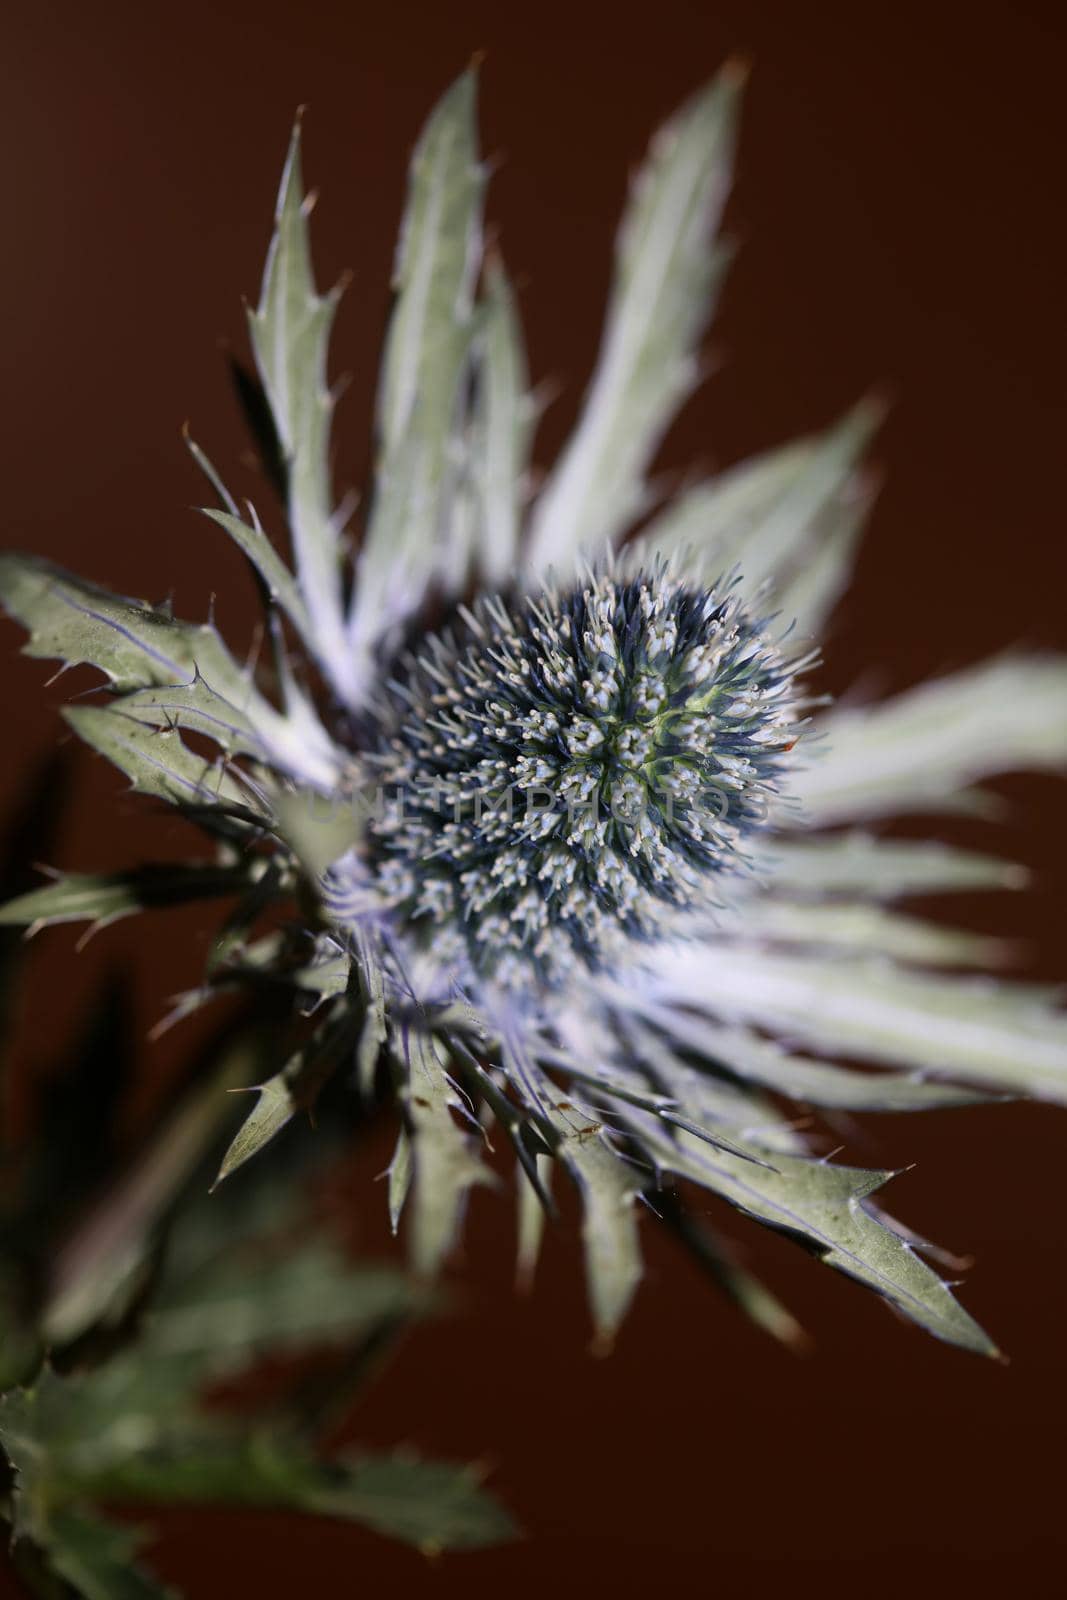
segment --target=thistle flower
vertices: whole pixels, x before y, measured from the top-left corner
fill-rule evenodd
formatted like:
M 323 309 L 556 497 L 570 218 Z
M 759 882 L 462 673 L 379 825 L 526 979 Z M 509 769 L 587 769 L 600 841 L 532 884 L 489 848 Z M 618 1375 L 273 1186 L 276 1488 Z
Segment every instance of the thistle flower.
M 468 982 L 506 967 L 515 991 L 563 980 L 576 958 L 597 969 L 624 953 L 618 936 L 649 937 L 661 930 L 660 908 L 706 898 L 708 879 L 737 863 L 740 838 L 761 817 L 765 791 L 796 734 L 789 718 L 790 669 L 742 610 L 737 596 L 688 586 L 661 569 L 625 577 L 610 572 L 580 583 L 565 596 L 549 589 L 511 609 L 501 597 L 482 597 L 465 617 L 468 640 L 433 636 L 387 689 L 375 721 L 370 757 L 390 796 L 388 811 L 368 827 L 366 847 L 335 869 L 328 902 L 344 925 L 352 912 L 345 899 L 345 867 L 363 880 L 368 846 L 375 883 L 384 889 L 400 926 L 436 943 L 440 933 L 452 934 L 456 970 Z
M 758 1321 L 788 1337 L 792 1319 L 685 1210 L 684 1191 L 694 1184 L 797 1239 L 941 1338 L 988 1354 L 994 1347 L 924 1259 L 924 1246 L 871 1200 L 891 1174 L 831 1163 L 796 1125 L 795 1107 L 912 1112 L 1011 1093 L 1067 1100 L 1067 1024 L 1042 993 L 952 971 L 988 963 L 991 942 L 900 914 L 890 903 L 911 894 L 1011 885 L 1018 874 L 999 860 L 876 836 L 868 825 L 890 815 L 957 811 L 990 772 L 1067 763 L 1067 662 L 1010 655 L 879 704 L 832 709 L 805 700 L 802 675 L 847 576 L 870 493 L 857 463 L 877 417 L 863 404 L 829 430 L 663 499 L 647 472 L 666 424 L 698 380 L 698 350 L 726 254 L 713 240 L 728 187 L 740 81 L 729 67 L 657 134 L 625 208 L 601 353 L 574 435 L 536 494 L 528 468 L 535 419 L 513 296 L 501 264 L 481 255 L 484 172 L 476 154 L 473 75 L 462 76 L 434 111 L 415 151 L 378 398 L 375 473 L 357 540 L 332 489 L 327 344 L 336 298 L 314 288 L 296 128 L 283 178 L 252 343 L 285 491 L 292 566 L 194 445 L 220 504 L 208 513 L 243 550 L 259 579 L 274 649 L 271 671 L 240 665 L 212 621 L 194 625 L 23 556 L 0 561 L 2 603 L 29 630 L 29 654 L 99 667 L 110 697 L 65 712 L 73 728 L 144 791 L 194 816 L 216 853 L 180 872 L 64 877 L 3 909 L 6 922 L 105 921 L 181 895 L 237 894 L 205 982 L 180 1011 L 240 983 L 284 982 L 313 1024 L 289 1062 L 265 1085 L 223 1164 L 223 1177 L 260 1149 L 336 1067 L 351 1066 L 364 1093 L 387 1074 L 403 1113 L 388 1193 L 395 1226 L 410 1197 L 412 1255 L 420 1272 L 436 1271 L 452 1246 L 470 1186 L 493 1179 L 478 1154 L 485 1124 L 495 1119 L 517 1155 L 520 1268 L 530 1274 L 557 1165 L 579 1186 L 594 1321 L 606 1338 L 624 1315 L 640 1274 L 637 1201 L 670 1221 Z M 298 904 L 302 917 L 264 934 L 257 921 L 278 900 Z

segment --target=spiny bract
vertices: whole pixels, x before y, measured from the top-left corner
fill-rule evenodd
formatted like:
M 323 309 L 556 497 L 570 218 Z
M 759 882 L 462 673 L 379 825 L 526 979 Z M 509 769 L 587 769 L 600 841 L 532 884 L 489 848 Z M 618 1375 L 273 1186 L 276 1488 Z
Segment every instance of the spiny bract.
M 388 687 L 372 734 L 372 770 L 381 783 L 379 812 L 366 836 L 378 884 L 399 916 L 423 925 L 426 940 L 452 931 L 476 972 L 508 973 L 513 985 L 560 978 L 575 955 L 593 967 L 619 952 L 618 934 L 649 938 L 662 923 L 662 907 L 693 904 L 722 870 L 738 867 L 743 837 L 763 820 L 783 754 L 795 744 L 790 666 L 745 610 L 735 589 L 700 589 L 662 570 L 600 574 L 562 594 L 550 588 L 521 602 L 482 596 L 459 629 L 429 638 Z
M 474 75 L 465 73 L 436 107 L 414 153 L 378 395 L 375 468 L 355 540 L 332 480 L 327 348 L 336 295 L 320 296 L 313 281 L 297 129 L 283 176 L 260 301 L 249 317 L 269 478 L 283 485 L 293 564 L 194 446 L 219 503 L 208 513 L 249 559 L 266 606 L 273 670 L 259 672 L 229 650 L 214 621 L 193 625 L 27 557 L 0 555 L 0 599 L 29 632 L 29 653 L 100 668 L 109 698 L 68 708 L 67 722 L 146 793 L 183 808 L 214 843 L 214 858 L 175 867 L 64 876 L 2 909 L 6 922 L 103 921 L 184 897 L 235 896 L 203 986 L 178 1004 L 183 1013 L 238 985 L 288 985 L 301 1028 L 229 1149 L 222 1177 L 262 1147 L 342 1062 L 368 1096 L 390 1080 L 403 1115 L 388 1191 L 394 1226 L 407 1206 L 415 1267 L 431 1273 L 452 1247 L 492 1117 L 517 1155 L 520 1266 L 530 1276 L 557 1166 L 579 1187 L 593 1315 L 604 1337 L 620 1322 L 639 1278 L 638 1200 L 677 1231 L 762 1326 L 792 1338 L 795 1322 L 681 1201 L 693 1184 L 804 1244 L 939 1337 L 987 1354 L 994 1346 L 872 1196 L 891 1176 L 826 1160 L 808 1110 L 915 1111 L 1009 1093 L 1067 1101 L 1067 1024 L 1044 993 L 953 972 L 997 959 L 997 942 L 901 914 L 888 901 L 1018 883 L 1017 869 L 990 857 L 876 836 L 869 825 L 893 814 L 957 811 L 990 773 L 1067 764 L 1067 666 L 1061 657 L 1008 656 L 880 703 L 832 709 L 797 699 L 779 633 L 811 644 L 844 587 L 871 491 L 857 464 L 876 416 L 863 404 L 827 430 L 663 497 L 650 471 L 663 432 L 701 373 L 700 344 L 727 253 L 713 238 L 729 186 L 740 77 L 729 67 L 658 132 L 625 207 L 600 354 L 574 434 L 535 492 L 529 461 L 535 417 L 514 297 L 499 259 L 482 261 L 483 169 L 476 152 Z M 390 779 L 406 807 L 358 804 Z M 798 712 L 812 717 L 811 733 L 788 755 Z M 529 817 L 523 802 L 542 789 L 554 808 Z

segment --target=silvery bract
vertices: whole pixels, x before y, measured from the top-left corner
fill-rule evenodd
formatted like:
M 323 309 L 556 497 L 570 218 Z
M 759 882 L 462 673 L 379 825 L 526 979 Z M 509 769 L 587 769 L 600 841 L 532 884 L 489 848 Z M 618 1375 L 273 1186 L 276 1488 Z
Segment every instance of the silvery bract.
M 514 297 L 498 260 L 481 256 L 484 173 L 475 148 L 475 79 L 462 76 L 433 113 L 414 155 L 377 406 L 375 479 L 357 535 L 332 483 L 327 347 L 336 295 L 319 296 L 312 275 L 297 129 L 285 170 L 252 341 L 287 503 L 291 565 L 194 446 L 220 504 L 209 513 L 252 563 L 268 614 L 271 660 L 254 670 L 232 655 L 214 623 L 187 623 L 26 557 L 2 558 L 3 604 L 29 630 L 29 654 L 101 668 L 110 696 L 66 711 L 69 724 L 145 793 L 175 804 L 202 824 L 214 853 L 186 866 L 60 878 L 5 909 L 6 922 L 103 921 L 188 896 L 238 896 L 190 1009 L 229 985 L 285 982 L 319 1026 L 259 1096 L 223 1165 L 223 1176 L 262 1147 L 339 1067 L 367 1094 L 385 1062 L 404 1116 L 388 1188 L 394 1221 L 408 1204 L 414 1263 L 432 1273 L 451 1247 L 469 1188 L 495 1178 L 482 1157 L 496 1124 L 518 1156 L 520 1269 L 530 1275 L 557 1164 L 580 1189 L 593 1316 L 605 1338 L 623 1316 L 639 1277 L 638 1201 L 676 1228 L 756 1319 L 788 1338 L 792 1319 L 684 1207 L 694 1183 L 798 1240 L 944 1339 L 984 1353 L 994 1347 L 923 1258 L 927 1246 L 888 1219 L 872 1199 L 892 1174 L 829 1162 L 798 1128 L 797 1107 L 910 1112 L 1008 1094 L 1067 1100 L 1067 1024 L 1038 991 L 959 973 L 996 959 L 996 944 L 897 912 L 901 897 L 1016 884 L 1010 865 L 940 846 L 884 840 L 868 826 L 894 814 L 960 812 L 988 773 L 1067 762 L 1067 665 L 1062 658 L 1004 657 L 882 703 L 828 710 L 805 698 L 804 667 L 847 577 L 869 495 L 856 463 L 876 417 L 862 406 L 831 429 L 665 498 L 647 472 L 665 427 L 700 377 L 699 348 L 727 253 L 712 242 L 729 184 L 739 83 L 729 68 L 657 134 L 625 209 L 600 357 L 573 437 L 538 489 L 529 470 L 536 406 L 529 389 Z M 278 901 L 302 910 L 264 934 L 258 918 Z

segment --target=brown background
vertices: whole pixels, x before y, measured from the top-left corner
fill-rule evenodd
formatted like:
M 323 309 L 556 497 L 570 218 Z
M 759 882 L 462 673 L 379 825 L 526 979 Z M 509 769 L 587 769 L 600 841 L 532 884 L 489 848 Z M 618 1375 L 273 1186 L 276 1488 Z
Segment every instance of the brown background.
M 252 608 L 238 560 L 187 507 L 202 494 L 177 435 L 186 417 L 218 462 L 236 462 L 243 444 L 218 345 L 241 337 L 240 293 L 254 294 L 291 112 L 306 100 L 308 176 L 322 190 L 315 235 L 321 277 L 357 268 L 337 326 L 337 362 L 354 375 L 340 414 L 340 475 L 359 481 L 406 154 L 429 104 L 474 50 L 485 49 L 482 135 L 498 166 L 489 205 L 509 264 L 522 282 L 534 373 L 567 384 L 542 429 L 543 456 L 560 441 L 592 356 L 624 176 L 654 123 L 734 50 L 754 61 L 733 221 L 744 242 L 712 340 L 723 366 L 669 440 L 665 460 L 723 462 L 828 420 L 874 381 L 897 397 L 875 457 L 888 476 L 852 594 L 827 645 L 827 684 L 891 689 L 1013 643 L 1063 644 L 1063 476 L 1062 14 L 1054 5 L 754 4 L 390 4 L 71 4 L 9 13 L 2 56 L 4 541 L 40 550 L 109 583 L 198 612 L 218 589 L 223 623 L 246 629 Z M 497 1461 L 496 1481 L 533 1536 L 523 1546 L 434 1565 L 355 1530 L 276 1517 L 184 1514 L 161 1518 L 158 1567 L 193 1594 L 344 1595 L 377 1583 L 444 1595 L 649 1586 L 745 1595 L 812 1578 L 927 1595 L 949 1578 L 1034 1587 L 1064 1556 L 1064 1115 L 1006 1107 L 839 1128 L 853 1158 L 917 1167 L 897 1183 L 896 1208 L 911 1223 L 978 1258 L 966 1301 L 1014 1356 L 1010 1367 L 982 1365 L 896 1323 L 880 1304 L 750 1225 L 733 1228 L 813 1332 L 808 1358 L 787 1356 L 733 1315 L 649 1227 L 649 1281 L 611 1361 L 589 1360 L 574 1236 L 552 1237 L 534 1300 L 516 1302 L 509 1285 L 510 1208 L 479 1195 L 454 1318 L 413 1338 L 356 1420 L 359 1437 Z M 134 971 L 141 1033 L 198 962 L 196 917 L 105 934 L 79 958 L 65 930 L 43 941 L 22 1007 L 31 1064 L 105 969 Z M 1029 938 L 1028 974 L 1063 980 L 1061 792 L 1052 782 L 1010 781 L 1015 818 L 996 835 L 972 825 L 957 836 L 1015 854 L 1041 876 L 1034 893 L 973 905 L 974 921 Z M 56 848 L 60 865 L 109 865 L 186 846 L 181 829 L 130 804 L 102 763 L 77 765 L 79 808 Z M 15 634 L 4 634 L 5 789 L 54 741 L 61 688 L 44 691 L 40 665 L 10 660 Z M 370 1247 L 386 1248 L 371 1163 L 350 1193 Z M 146 1099 L 190 1035 L 143 1054 Z

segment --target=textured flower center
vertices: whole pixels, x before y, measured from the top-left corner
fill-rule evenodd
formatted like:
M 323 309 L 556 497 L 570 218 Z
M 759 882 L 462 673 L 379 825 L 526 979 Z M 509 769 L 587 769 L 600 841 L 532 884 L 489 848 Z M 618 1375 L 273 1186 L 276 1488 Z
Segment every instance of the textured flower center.
M 600 575 L 565 593 L 549 591 L 523 603 L 485 597 L 463 615 L 462 634 L 433 635 L 402 667 L 377 708 L 370 752 L 383 799 L 368 832 L 368 851 L 379 886 L 403 919 L 436 943 L 446 932 L 462 943 L 474 968 L 484 973 L 531 963 L 551 982 L 577 957 L 595 966 L 620 933 L 638 938 L 655 932 L 665 907 L 693 904 L 723 869 L 737 864 L 739 842 L 762 818 L 775 771 L 794 739 L 791 721 L 792 668 L 745 611 L 735 592 L 698 589 L 660 572 Z

